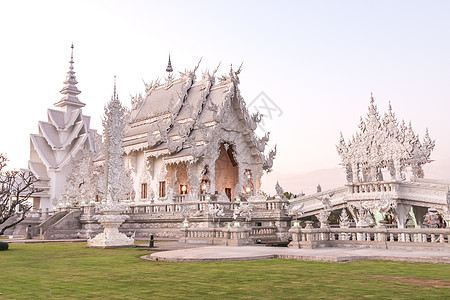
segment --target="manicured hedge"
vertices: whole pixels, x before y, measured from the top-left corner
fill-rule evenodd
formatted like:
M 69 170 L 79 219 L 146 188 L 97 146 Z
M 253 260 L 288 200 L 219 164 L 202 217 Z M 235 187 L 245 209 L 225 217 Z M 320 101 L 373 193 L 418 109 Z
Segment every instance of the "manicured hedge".
M 7 250 L 8 250 L 9 244 L 4 242 L 0 242 L 0 251 Z

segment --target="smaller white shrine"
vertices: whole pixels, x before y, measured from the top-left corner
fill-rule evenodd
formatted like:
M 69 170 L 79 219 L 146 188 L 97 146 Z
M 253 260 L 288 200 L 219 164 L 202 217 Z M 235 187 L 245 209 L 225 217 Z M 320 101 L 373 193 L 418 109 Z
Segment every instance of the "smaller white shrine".
M 337 146 L 337 150 L 342 159 L 342 163 L 346 169 L 347 179 L 348 183 L 385 181 L 383 170 L 387 170 L 390 176 L 390 180 L 397 181 L 402 181 L 406 179 L 406 170 L 410 170 L 410 179 L 413 181 L 424 177 L 422 165 L 430 162 L 430 155 L 435 146 L 435 142 L 431 140 L 427 129 L 422 142 L 412 129 L 411 121 L 407 127 L 404 121 L 399 125 L 390 103 L 388 111 L 381 119 L 379 115 L 372 95 L 370 102 L 369 111 L 366 120 L 361 119 L 359 127 L 360 131 L 346 144 L 341 133 L 340 143 Z
M 94 153 L 98 153 L 98 148 L 95 141 L 97 137 L 97 132 L 90 128 L 90 117 L 83 115 L 82 108 L 86 105 L 78 99 L 78 95 L 81 93 L 76 86 L 77 82 L 73 65 L 73 44 L 69 70 L 67 74 L 63 89 L 59 92 L 64 96 L 61 100 L 54 104 L 57 109 L 47 109 L 48 121 L 39 121 L 39 134 L 30 134 L 30 158 L 28 163 L 28 167 L 35 175 L 39 181 L 36 186 L 44 191 L 37 194 L 33 195 L 33 206 L 43 210 L 47 209 L 51 210 L 55 208 L 66 204 L 66 199 L 64 199 L 64 195 L 66 188 L 66 179 L 72 172 L 72 161 L 81 157 L 84 150 Z
M 386 221 L 390 227 L 406 228 L 408 224 L 418 228 L 424 226 L 424 218 L 430 210 L 437 211 L 444 221 L 450 222 L 450 198 L 449 185 L 432 179 L 424 179 L 423 165 L 432 161 L 430 157 L 435 145 L 427 129 L 422 140 L 413 130 L 411 123 L 407 126 L 404 121 L 398 122 L 390 104 L 388 111 L 381 117 L 371 95 L 367 118 L 361 118 L 358 132 L 346 143 L 342 134 L 339 143 L 336 147 L 346 172 L 347 182 L 346 186 L 314 194 L 291 199 L 291 205 L 295 207 L 302 206 L 303 210 L 303 218 L 313 217 L 318 220 L 321 226 L 328 226 L 327 222 L 332 212 L 341 213 L 341 223 L 348 225 L 348 211 L 357 227 L 381 226 Z

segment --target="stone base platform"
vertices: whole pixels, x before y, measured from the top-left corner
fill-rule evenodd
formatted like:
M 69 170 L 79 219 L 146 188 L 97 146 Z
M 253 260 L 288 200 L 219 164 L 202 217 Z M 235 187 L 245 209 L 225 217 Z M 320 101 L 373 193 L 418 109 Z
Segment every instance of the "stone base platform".
M 240 261 L 266 259 L 278 258 L 308 261 L 327 262 L 346 262 L 362 260 L 378 260 L 423 263 L 441 263 L 450 264 L 450 250 L 442 251 L 410 250 L 395 250 L 360 248 L 332 248 L 310 249 L 294 249 L 275 247 L 253 246 L 232 247 L 228 246 L 208 246 L 195 248 L 158 252 L 140 257 L 142 258 L 157 261 L 182 262 L 223 261 Z

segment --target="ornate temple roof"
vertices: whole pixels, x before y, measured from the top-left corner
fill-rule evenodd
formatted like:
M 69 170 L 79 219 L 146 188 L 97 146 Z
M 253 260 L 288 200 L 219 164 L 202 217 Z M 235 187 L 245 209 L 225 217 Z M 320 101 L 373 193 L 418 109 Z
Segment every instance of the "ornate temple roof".
M 255 136 L 254 131 L 260 119 L 259 115 L 250 116 L 239 90 L 239 79 L 240 67 L 237 72 L 231 68 L 229 74 L 220 77 L 216 83 L 216 70 L 212 73 L 204 72 L 201 80 L 197 81 L 195 74 L 198 66 L 191 71 L 180 72 L 180 78 L 174 79 L 170 73 L 164 84 L 160 84 L 159 80 L 145 85 L 145 96 L 140 95 L 132 98 L 132 106 L 129 125 L 125 135 L 123 144 L 125 153 L 129 153 L 133 151 L 144 150 L 148 156 L 168 155 L 172 157 L 188 156 L 195 160 L 205 150 L 202 150 L 214 134 L 218 127 L 225 128 L 231 124 L 226 125 L 229 112 L 234 111 L 237 118 L 245 124 L 240 130 L 245 136 L 252 155 L 263 157 L 264 149 L 269 136 L 259 139 Z

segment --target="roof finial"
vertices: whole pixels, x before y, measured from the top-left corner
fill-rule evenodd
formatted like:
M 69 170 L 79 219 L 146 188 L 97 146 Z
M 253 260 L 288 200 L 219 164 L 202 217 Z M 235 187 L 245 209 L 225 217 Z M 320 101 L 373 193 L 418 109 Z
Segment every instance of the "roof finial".
M 372 105 L 374 102 L 373 92 L 371 92 L 371 98 L 370 101 Z
M 169 51 L 169 55 L 168 64 L 166 70 L 166 72 L 170 72 L 169 73 L 173 72 L 173 69 L 171 63 L 170 53 Z
M 218 70 L 221 64 L 221 62 L 219 62 L 218 66 L 216 68 L 213 72 L 212 75 L 214 76 Z
M 72 41 L 71 50 L 71 61 L 69 62 L 73 63 L 73 52 L 74 46 Z
M 114 100 L 117 99 L 116 94 L 116 75 L 114 75 Z
M 72 42 L 71 47 L 71 59 L 69 63 L 69 71 L 67 72 L 66 79 L 64 82 L 64 86 L 60 93 L 63 94 L 63 98 L 54 105 L 58 107 L 63 107 L 69 105 L 77 107 L 83 107 L 86 105 L 78 99 L 77 95 L 81 93 L 76 86 L 77 82 L 74 70 L 73 63 L 74 65 L 73 56 L 73 49 L 74 47 Z
M 195 73 L 198 68 L 202 60 L 202 57 L 201 57 L 197 65 L 194 69 L 194 71 Z

